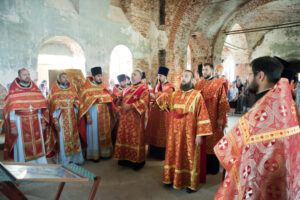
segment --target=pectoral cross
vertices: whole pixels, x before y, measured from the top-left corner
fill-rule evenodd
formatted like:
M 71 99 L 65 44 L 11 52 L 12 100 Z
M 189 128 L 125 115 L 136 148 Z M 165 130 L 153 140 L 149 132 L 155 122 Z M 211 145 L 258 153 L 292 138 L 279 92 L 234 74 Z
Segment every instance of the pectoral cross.
M 69 108 L 71 103 L 69 102 L 67 102 L 67 103 L 67 104 Z
M 29 111 L 32 112 L 33 110 L 33 108 L 31 104 L 29 107 Z

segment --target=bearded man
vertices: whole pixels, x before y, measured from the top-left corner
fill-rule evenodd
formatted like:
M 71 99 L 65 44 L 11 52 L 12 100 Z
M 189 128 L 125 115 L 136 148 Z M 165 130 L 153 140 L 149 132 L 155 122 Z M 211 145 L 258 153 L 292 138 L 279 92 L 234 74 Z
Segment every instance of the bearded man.
M 46 156 L 47 155 L 52 152 L 54 145 L 54 138 L 48 130 L 49 116 L 48 106 L 46 100 L 38 87 L 31 79 L 29 70 L 23 68 L 18 71 L 18 76 L 11 84 L 7 95 L 5 99 L 3 111 L 6 125 L 4 155 L 4 160 L 14 159 L 15 162 L 47 163 Z
M 194 89 L 192 82 L 194 76 L 193 72 L 189 70 L 185 70 L 182 75 L 181 80 L 180 90 L 174 92 L 170 94 L 167 93 L 159 97 L 156 101 L 160 108 L 169 112 L 169 125 L 167 137 L 166 151 L 163 174 L 163 183 L 177 189 L 186 188 L 187 193 L 195 192 L 200 187 L 201 165 L 201 157 L 204 156 L 200 147 L 202 143 L 203 137 L 212 135 L 212 131 L 209 116 L 205 104 L 205 102 L 200 92 Z
M 77 118 L 80 102 L 79 97 L 75 88 L 72 84 L 69 83 L 67 73 L 63 72 L 57 75 L 57 81 L 53 85 L 50 91 L 49 98 L 48 98 L 50 113 L 52 124 L 54 128 L 53 130 L 55 134 L 57 143 L 55 158 L 56 163 L 61 164 L 67 164 L 71 162 L 78 164 L 83 164 L 84 160 L 82 154 L 79 135 L 77 122 Z

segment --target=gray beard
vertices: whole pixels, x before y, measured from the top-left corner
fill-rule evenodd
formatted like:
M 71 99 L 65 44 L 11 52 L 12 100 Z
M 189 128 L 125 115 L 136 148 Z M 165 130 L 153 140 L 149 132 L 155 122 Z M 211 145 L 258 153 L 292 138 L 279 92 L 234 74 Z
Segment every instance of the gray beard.
M 180 88 L 182 91 L 187 91 L 194 88 L 191 82 L 190 82 L 186 84 L 182 84 L 181 83 Z

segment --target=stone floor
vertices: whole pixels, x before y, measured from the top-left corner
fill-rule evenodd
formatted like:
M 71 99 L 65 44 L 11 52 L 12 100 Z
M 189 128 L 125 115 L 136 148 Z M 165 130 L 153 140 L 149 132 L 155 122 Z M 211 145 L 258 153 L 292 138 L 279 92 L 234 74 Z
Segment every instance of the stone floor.
M 123 167 L 117 165 L 117 161 L 111 159 L 109 160 L 102 160 L 98 163 L 88 161 L 82 166 L 86 169 L 102 177 L 102 180 L 95 199 L 108 200 L 129 200 L 133 199 L 146 200 L 162 200 L 166 199 L 170 200 L 183 199 L 192 200 L 194 199 L 209 200 L 213 199 L 214 195 L 221 183 L 221 173 L 214 175 L 207 175 L 207 184 L 201 186 L 197 192 L 190 194 L 186 193 L 185 190 L 177 190 L 164 187 L 161 181 L 162 176 L 163 162 L 152 159 L 148 159 L 144 168 L 137 172 L 131 169 Z M 59 183 L 30 183 L 28 184 L 22 184 L 18 187 L 26 196 L 29 199 L 35 200 L 38 199 L 53 199 Z M 81 182 L 83 183 L 66 183 L 65 187 L 62 193 L 61 200 L 75 200 L 87 199 L 92 185 L 91 183 Z M 240 118 L 236 116 L 234 117 L 229 117 L 229 128 Z M 0 160 L 3 160 L 3 152 L 2 150 Z M 0 199 L 7 199 L 4 197 L 0 195 Z

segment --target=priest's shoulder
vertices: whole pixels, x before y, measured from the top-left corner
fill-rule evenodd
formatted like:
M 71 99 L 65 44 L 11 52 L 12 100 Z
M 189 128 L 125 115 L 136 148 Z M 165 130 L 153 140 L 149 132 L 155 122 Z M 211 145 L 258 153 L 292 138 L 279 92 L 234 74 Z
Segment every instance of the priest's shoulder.
M 174 85 L 171 83 L 166 83 L 164 86 L 164 87 L 171 88 L 175 89 Z
M 212 80 L 214 84 L 215 84 L 219 87 L 220 87 L 224 86 L 225 82 L 223 78 L 222 79 L 220 78 L 215 78 Z

